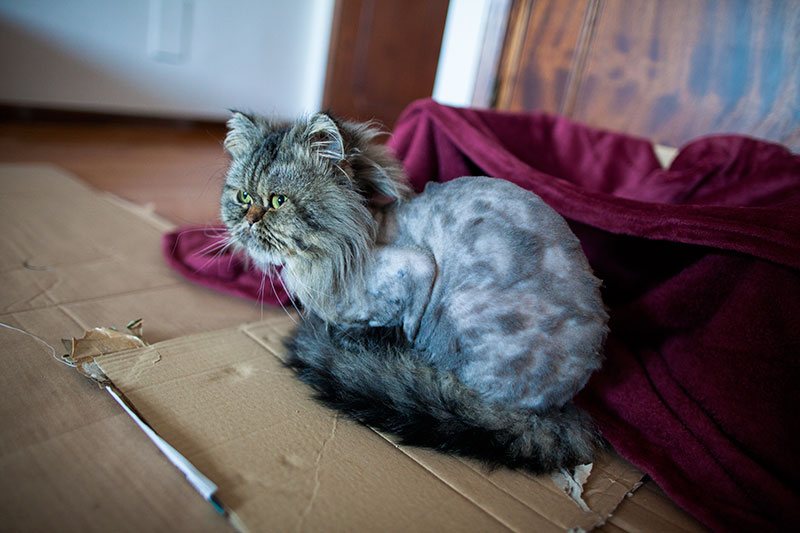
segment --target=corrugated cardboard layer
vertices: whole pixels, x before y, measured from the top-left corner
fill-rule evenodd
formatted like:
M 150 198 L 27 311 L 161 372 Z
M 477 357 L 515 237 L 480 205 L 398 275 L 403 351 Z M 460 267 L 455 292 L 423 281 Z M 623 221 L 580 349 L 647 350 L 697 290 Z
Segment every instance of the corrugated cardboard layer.
M 609 454 L 601 457 L 585 490 L 590 511 L 584 511 L 546 476 L 537 477 L 504 469 L 489 471 L 478 463 L 420 449 L 400 447 L 367 428 L 340 417 L 311 400 L 309 388 L 298 382 L 279 360 L 283 353 L 281 340 L 294 325 L 288 317 L 276 317 L 260 323 L 162 342 L 142 349 L 103 356 L 96 362 L 158 432 L 220 487 L 219 497 L 253 530 L 454 530 L 562 531 L 574 528 L 589 529 L 602 523 L 641 477 L 641 473 Z
M 632 532 L 639 531 L 696 533 L 702 533 L 710 531 L 679 508 L 676 503 L 669 499 L 657 485 L 650 480 L 636 490 L 633 497 L 629 498 L 624 502 L 625 512 L 618 508 L 613 517 L 615 529 L 609 531 L 625 531 Z

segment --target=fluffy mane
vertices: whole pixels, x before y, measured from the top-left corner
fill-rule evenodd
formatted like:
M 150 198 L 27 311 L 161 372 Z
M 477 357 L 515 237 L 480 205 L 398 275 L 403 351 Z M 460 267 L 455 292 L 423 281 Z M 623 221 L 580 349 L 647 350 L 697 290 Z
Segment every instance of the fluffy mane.
M 286 246 L 275 246 L 268 255 L 244 246 L 263 269 L 269 262 L 283 265 L 283 278 L 289 291 L 301 301 L 304 307 L 325 318 L 331 318 L 346 288 L 363 284 L 364 272 L 369 263 L 377 229 L 375 214 L 388 204 L 408 198 L 411 194 L 401 167 L 386 147 L 375 141 L 383 133 L 375 124 L 341 121 L 326 113 L 318 113 L 292 123 L 276 122 L 236 112 L 228 122 L 229 131 L 223 145 L 233 159 L 227 177 L 231 188 L 258 191 L 270 187 L 291 193 L 293 201 L 294 227 L 271 226 L 269 238 Z M 235 239 L 246 240 L 237 219 L 228 212 L 223 199 L 223 217 Z

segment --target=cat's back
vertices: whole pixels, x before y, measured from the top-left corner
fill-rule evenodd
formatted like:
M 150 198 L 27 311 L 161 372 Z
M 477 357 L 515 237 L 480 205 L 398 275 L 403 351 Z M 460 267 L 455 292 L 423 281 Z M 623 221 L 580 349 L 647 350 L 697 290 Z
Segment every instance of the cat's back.
M 398 219 L 405 232 L 404 239 L 431 252 L 438 271 L 418 342 L 464 380 L 497 401 L 542 409 L 569 400 L 600 364 L 599 351 L 604 340 L 606 316 L 599 292 L 600 283 L 593 275 L 580 246 L 565 220 L 536 195 L 502 179 L 469 176 L 444 183 L 430 183 L 424 192 L 399 210 Z
M 403 209 L 401 226 L 408 233 L 408 237 L 430 249 L 436 257 L 464 256 L 465 250 L 475 261 L 456 261 L 448 266 L 449 270 L 462 267 L 485 266 L 487 260 L 494 259 L 498 276 L 506 273 L 502 267 L 507 261 L 518 257 L 528 265 L 542 252 L 553 246 L 573 248 L 579 244 L 564 220 L 537 195 L 505 180 L 485 177 L 463 177 L 443 183 L 429 182 L 423 193 L 416 197 Z M 548 257 L 552 263 L 557 263 L 556 252 Z

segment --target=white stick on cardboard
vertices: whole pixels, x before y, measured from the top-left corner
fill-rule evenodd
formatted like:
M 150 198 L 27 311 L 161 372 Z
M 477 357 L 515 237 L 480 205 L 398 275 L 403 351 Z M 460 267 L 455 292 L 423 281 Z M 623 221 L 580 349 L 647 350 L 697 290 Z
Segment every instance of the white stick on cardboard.
M 192 486 L 207 500 L 211 502 L 218 508 L 218 504 L 212 498 L 217 490 L 217 486 L 210 480 L 195 468 L 189 461 L 170 445 L 151 428 L 135 413 L 130 409 L 126 403 L 111 386 L 104 387 L 115 400 L 137 424 L 160 450 L 184 475 Z

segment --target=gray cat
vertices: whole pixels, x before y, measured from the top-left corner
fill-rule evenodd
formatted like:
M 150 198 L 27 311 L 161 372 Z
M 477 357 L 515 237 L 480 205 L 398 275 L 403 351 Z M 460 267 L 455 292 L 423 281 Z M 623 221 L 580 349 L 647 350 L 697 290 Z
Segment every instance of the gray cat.
M 384 147 L 373 141 L 378 132 L 368 125 L 340 121 L 322 113 L 287 124 L 234 113 L 224 145 L 232 158 L 222 197 L 222 216 L 232 240 L 265 270 L 282 265 L 281 276 L 289 292 L 303 305 L 304 318 L 289 346 L 289 366 L 317 390 L 319 399 L 360 421 L 398 435 L 402 441 L 541 472 L 589 461 L 599 440 L 588 417 L 570 402 L 600 365 L 608 318 L 599 293 L 600 282 L 594 277 L 577 240 L 563 219 L 537 196 L 504 180 L 468 176 L 442 184 L 430 183 L 421 195 L 411 196 L 400 167 Z

